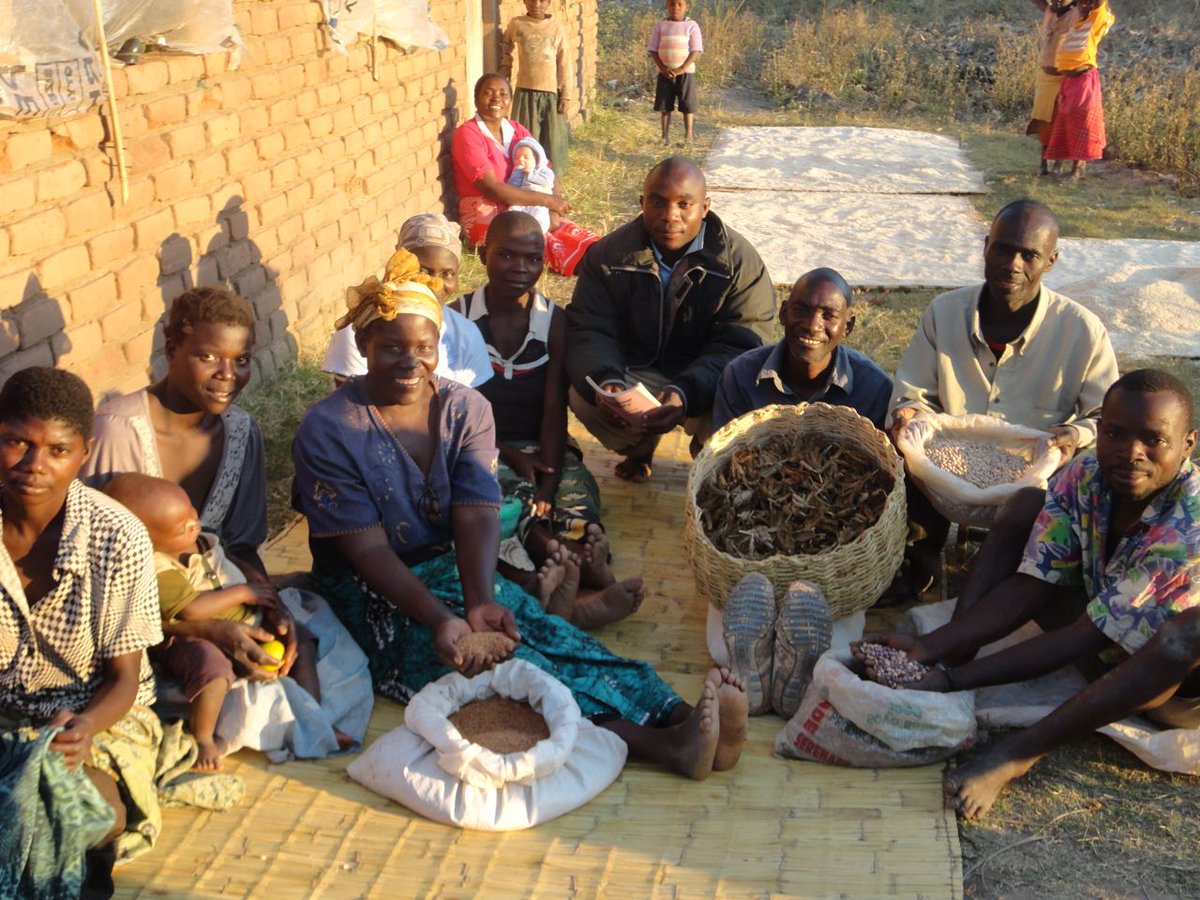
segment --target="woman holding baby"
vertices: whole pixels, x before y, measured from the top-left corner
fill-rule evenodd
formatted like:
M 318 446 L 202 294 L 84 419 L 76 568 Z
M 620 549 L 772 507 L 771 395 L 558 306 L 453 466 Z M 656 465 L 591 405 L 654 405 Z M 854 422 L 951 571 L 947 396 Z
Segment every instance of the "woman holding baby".
M 451 153 L 456 191 L 459 197 L 459 218 L 465 238 L 474 246 L 483 245 L 490 224 L 497 214 L 511 208 L 546 209 L 546 261 L 553 271 L 570 276 L 587 247 L 599 239 L 599 235 L 561 217 L 570 213 L 570 205 L 561 195 L 561 185 L 553 180 L 544 152 L 523 125 L 508 118 L 512 102 L 511 89 L 506 78 L 490 72 L 481 77 L 474 87 L 475 116 L 456 129 L 452 140 Z M 523 177 L 513 178 L 521 148 L 536 149 Z

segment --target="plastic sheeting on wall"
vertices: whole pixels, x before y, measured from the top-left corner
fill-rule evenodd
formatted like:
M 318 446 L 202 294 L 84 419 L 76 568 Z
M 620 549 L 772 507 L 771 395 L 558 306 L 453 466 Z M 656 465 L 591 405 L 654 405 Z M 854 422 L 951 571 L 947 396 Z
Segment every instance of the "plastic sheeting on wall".
M 376 34 L 404 48 L 445 49 L 449 44 L 448 35 L 433 21 L 427 0 L 321 0 L 325 21 L 334 49 L 342 53 L 362 35 Z
M 0 116 L 27 118 L 76 115 L 97 106 L 105 97 L 92 0 L 10 0 L 0 5 Z M 232 0 L 101 0 L 105 35 L 109 47 L 115 49 L 131 37 L 151 38 L 170 49 L 199 54 L 230 51 L 236 66 L 244 45 L 233 18 Z

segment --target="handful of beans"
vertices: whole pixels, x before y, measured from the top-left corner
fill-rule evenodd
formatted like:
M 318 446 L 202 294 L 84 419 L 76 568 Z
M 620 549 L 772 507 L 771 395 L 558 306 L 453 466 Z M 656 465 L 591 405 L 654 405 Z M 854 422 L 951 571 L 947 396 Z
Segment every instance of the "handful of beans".
M 922 680 L 930 672 L 930 667 L 910 659 L 905 651 L 875 643 L 861 643 L 860 648 L 869 666 L 873 680 L 882 685 L 893 688 L 901 687 L 910 683 Z

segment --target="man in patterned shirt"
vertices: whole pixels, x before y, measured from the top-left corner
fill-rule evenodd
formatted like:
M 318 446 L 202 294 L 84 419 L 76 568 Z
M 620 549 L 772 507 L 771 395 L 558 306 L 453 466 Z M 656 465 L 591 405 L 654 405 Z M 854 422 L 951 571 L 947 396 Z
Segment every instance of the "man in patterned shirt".
M 97 741 L 110 746 L 123 740 L 108 732 L 136 706 L 147 707 L 154 701 L 154 681 L 143 650 L 162 640 L 152 549 L 145 528 L 129 511 L 75 479 L 92 449 L 92 396 L 78 376 L 56 369 L 39 367 L 16 372 L 0 391 L 0 737 L 0 747 L 11 747 L 12 731 L 22 727 L 59 729 L 48 748 L 61 754 L 69 769 L 82 771 L 113 810 L 112 828 L 97 842 L 103 853 L 89 856 L 89 884 L 112 891 L 108 876 L 115 853 L 112 842 L 136 818 L 118 791 L 118 775 L 97 750 Z M 7 829 L 20 812 L 0 804 Z M 79 871 L 80 859 L 55 861 Z M 8 892 L 0 879 L 0 895 Z
M 1135 713 L 1169 727 L 1200 728 L 1200 472 L 1189 458 L 1197 443 L 1193 400 L 1186 386 L 1169 373 L 1145 368 L 1123 376 L 1107 391 L 1102 408 L 1095 452 L 1082 455 L 1058 473 L 1045 493 L 1024 493 L 1015 498 L 977 556 L 959 602 L 966 609 L 945 626 L 918 639 L 893 634 L 877 639 L 907 651 L 911 659 L 938 666 L 912 688 L 951 691 L 1024 681 L 1074 663 L 1092 684 L 1032 727 L 1008 737 L 945 777 L 946 792 L 964 818 L 984 817 L 1001 790 L 1059 744 Z M 988 657 L 971 659 L 981 647 L 1012 632 L 1033 618 L 1045 632 Z

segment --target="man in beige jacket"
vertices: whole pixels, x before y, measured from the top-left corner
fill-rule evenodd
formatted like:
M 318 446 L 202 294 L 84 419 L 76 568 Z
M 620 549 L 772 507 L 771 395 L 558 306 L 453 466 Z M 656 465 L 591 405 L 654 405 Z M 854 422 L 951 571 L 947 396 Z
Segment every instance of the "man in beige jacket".
M 890 430 L 893 435 L 921 411 L 952 415 L 983 414 L 1053 433 L 1065 459 L 1095 442 L 1098 412 L 1106 390 L 1118 378 L 1117 361 L 1104 325 L 1093 313 L 1042 285 L 1042 276 L 1052 268 L 1057 258 L 1058 222 L 1053 212 L 1042 203 L 1018 199 L 997 214 L 984 245 L 985 283 L 940 294 L 928 306 L 897 370 L 890 405 Z M 948 525 L 918 490 L 909 489 L 909 517 L 920 529 L 909 556 L 911 585 L 918 592 L 930 584 L 936 556 L 947 535 Z

